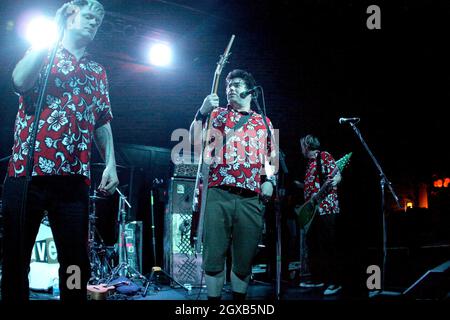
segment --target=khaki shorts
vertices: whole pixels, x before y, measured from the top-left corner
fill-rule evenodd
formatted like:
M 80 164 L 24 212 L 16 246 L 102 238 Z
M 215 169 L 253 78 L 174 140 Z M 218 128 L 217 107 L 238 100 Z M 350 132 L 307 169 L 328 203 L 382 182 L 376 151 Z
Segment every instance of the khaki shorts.
M 257 252 L 258 247 L 262 234 L 264 222 L 264 215 L 265 207 L 258 195 L 238 194 L 216 187 L 208 189 L 207 201 L 205 211 L 203 249 L 203 269 L 207 272 L 215 273 L 223 270 L 228 249 L 231 244 L 232 260 L 232 269 L 235 274 L 242 276 L 251 275 L 252 261 Z

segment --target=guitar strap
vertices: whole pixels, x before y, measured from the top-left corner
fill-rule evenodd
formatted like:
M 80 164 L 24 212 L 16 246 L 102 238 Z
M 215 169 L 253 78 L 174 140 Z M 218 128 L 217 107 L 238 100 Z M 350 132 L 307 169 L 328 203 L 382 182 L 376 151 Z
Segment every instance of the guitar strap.
M 316 162 L 316 169 L 318 173 L 320 187 L 322 187 L 324 181 L 323 177 L 322 166 L 321 156 L 322 152 L 320 150 L 317 155 Z
M 234 132 L 241 128 L 247 121 L 250 117 L 250 113 L 248 113 L 240 118 L 238 122 L 230 129 L 234 131 Z M 224 139 L 221 148 L 218 150 L 222 150 L 225 145 L 227 141 L 227 139 Z

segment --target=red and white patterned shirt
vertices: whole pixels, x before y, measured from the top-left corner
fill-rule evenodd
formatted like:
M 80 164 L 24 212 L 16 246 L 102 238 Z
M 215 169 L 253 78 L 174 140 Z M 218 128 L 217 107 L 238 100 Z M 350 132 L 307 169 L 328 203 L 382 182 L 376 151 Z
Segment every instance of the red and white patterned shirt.
M 234 110 L 230 105 L 226 108 L 216 108 L 211 114 L 213 132 L 208 146 L 218 148 L 222 145 L 226 135 L 230 135 L 226 145 L 222 148 L 223 156 L 220 154 L 214 154 L 210 168 L 209 187 L 215 187 L 223 185 L 244 188 L 260 194 L 261 176 L 268 154 L 272 153 L 271 143 L 268 137 L 266 128 L 261 115 L 253 111 L 250 111 L 250 116 L 244 125 L 231 136 L 232 129 L 239 120 L 245 114 Z M 269 128 L 273 133 L 273 127 L 268 117 L 266 118 Z
M 304 195 L 305 201 L 307 201 L 320 190 L 321 185 L 320 184 L 319 175 L 317 169 L 317 156 L 312 158 L 308 159 L 307 168 L 305 176 L 304 191 Z M 340 212 L 337 191 L 337 187 L 331 187 L 330 189 L 323 198 L 319 205 L 319 215 L 330 214 L 335 214 Z M 332 172 L 337 166 L 335 161 L 331 155 L 325 151 L 321 151 L 322 181 L 323 183 L 332 177 Z
M 55 58 L 48 81 L 48 86 L 45 96 L 45 100 L 39 120 L 34 155 L 33 176 L 62 175 L 83 175 L 88 184 L 90 180 L 90 159 L 94 130 L 107 123 L 112 119 L 106 73 L 104 67 L 93 61 L 85 54 L 79 61 L 68 51 L 60 45 Z M 8 172 L 8 177 L 18 177 L 26 175 L 27 156 L 30 149 L 30 143 L 36 105 L 38 99 L 39 83 L 43 77 L 42 72 L 39 79 L 33 89 L 19 96 L 19 109 L 16 117 L 14 131 L 14 143 L 12 149 L 12 156 L 9 163 Z M 49 57 L 41 70 L 46 70 Z

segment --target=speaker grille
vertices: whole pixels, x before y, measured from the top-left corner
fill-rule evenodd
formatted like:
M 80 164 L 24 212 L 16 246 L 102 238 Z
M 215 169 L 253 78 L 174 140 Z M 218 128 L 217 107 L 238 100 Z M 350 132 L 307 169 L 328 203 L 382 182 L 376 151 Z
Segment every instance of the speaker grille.
M 169 189 L 169 200 L 168 202 L 165 227 L 165 265 L 171 276 L 176 280 L 182 284 L 190 284 L 193 286 L 201 286 L 202 272 L 201 266 L 202 260 L 202 254 L 196 254 L 190 243 L 190 237 L 192 218 L 192 203 L 195 185 L 195 179 L 179 178 L 172 178 Z

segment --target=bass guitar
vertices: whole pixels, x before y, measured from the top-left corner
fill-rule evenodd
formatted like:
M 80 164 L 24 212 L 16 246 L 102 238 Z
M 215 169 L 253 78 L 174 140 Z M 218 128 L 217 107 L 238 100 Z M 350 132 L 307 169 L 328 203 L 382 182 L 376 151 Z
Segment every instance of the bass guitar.
M 200 158 L 196 180 L 193 199 L 193 214 L 191 224 L 191 235 L 190 237 L 191 243 L 195 248 L 195 253 L 200 253 L 201 251 L 204 217 L 204 213 L 206 205 L 206 200 L 208 185 L 209 169 L 209 163 L 205 163 L 205 146 L 209 139 L 209 133 L 211 125 L 211 118 L 208 116 L 207 126 L 203 129 L 204 133 L 202 133 L 203 141 L 202 153 Z M 222 70 L 224 66 L 228 61 L 228 59 L 231 54 L 230 50 L 234 40 L 235 36 L 233 34 L 225 50 L 223 55 L 221 55 L 216 68 L 212 85 L 211 94 L 217 94 L 218 86 Z

